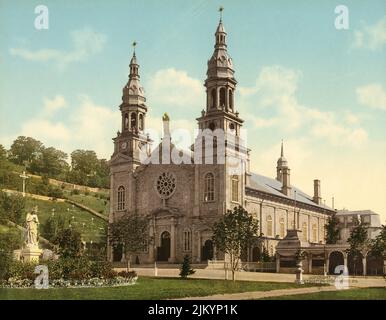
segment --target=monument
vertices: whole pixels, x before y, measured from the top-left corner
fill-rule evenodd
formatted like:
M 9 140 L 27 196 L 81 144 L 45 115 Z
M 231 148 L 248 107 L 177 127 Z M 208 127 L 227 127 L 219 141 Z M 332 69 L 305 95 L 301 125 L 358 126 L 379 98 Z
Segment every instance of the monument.
M 27 262 L 38 262 L 39 258 L 43 251 L 43 250 L 39 248 L 38 239 L 39 238 L 38 234 L 38 230 L 39 222 L 37 214 L 38 209 L 36 205 L 32 210 L 32 211 L 27 213 L 26 218 L 26 226 L 25 241 L 24 246 L 20 253 L 20 257 L 22 261 Z

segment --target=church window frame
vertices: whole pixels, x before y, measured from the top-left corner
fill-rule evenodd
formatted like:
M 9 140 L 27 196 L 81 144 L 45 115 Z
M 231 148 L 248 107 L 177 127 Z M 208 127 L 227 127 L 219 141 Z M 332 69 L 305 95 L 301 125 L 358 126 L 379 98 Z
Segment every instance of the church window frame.
M 233 91 L 230 89 L 228 93 L 229 108 L 232 112 L 233 110 Z
M 191 229 L 187 228 L 183 230 L 183 251 L 186 252 L 191 252 L 192 248 L 192 234 Z
M 129 127 L 129 117 L 127 113 L 125 113 L 124 118 L 124 129 L 128 129 Z
M 234 202 L 239 203 L 239 180 L 240 182 L 239 176 L 235 175 L 232 175 L 231 180 L 231 201 Z
M 125 187 L 121 185 L 121 186 L 118 187 L 117 194 L 117 209 L 118 211 L 122 211 L 125 210 L 126 204 L 126 196 Z
M 217 107 L 217 102 L 216 104 L 217 96 L 216 98 L 217 94 L 216 90 L 214 87 L 211 91 L 211 107 L 212 109 Z
M 139 130 L 143 131 L 144 129 L 144 117 L 142 113 L 141 114 L 140 112 L 138 121 L 139 129 Z
M 211 202 L 215 201 L 215 177 L 213 173 L 211 172 L 207 172 L 204 177 L 204 202 Z
M 130 129 L 132 130 L 137 128 L 137 116 L 136 112 L 132 112 L 130 115 Z
M 226 89 L 225 87 L 221 87 L 219 91 L 219 103 L 220 107 L 226 107 Z
M 268 214 L 266 218 L 267 228 L 266 226 L 267 230 L 267 235 L 268 237 L 272 237 L 273 235 L 273 222 L 272 217 L 269 213 L 269 216 Z

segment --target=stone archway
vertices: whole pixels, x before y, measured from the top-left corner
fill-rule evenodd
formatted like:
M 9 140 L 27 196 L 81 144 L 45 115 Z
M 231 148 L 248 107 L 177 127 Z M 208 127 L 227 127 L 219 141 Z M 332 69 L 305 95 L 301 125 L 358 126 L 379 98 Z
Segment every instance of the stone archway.
M 157 260 L 160 261 L 168 261 L 168 260 L 170 257 L 170 251 L 171 243 L 170 234 L 168 231 L 164 231 L 161 235 L 160 240 L 160 245 L 157 249 Z
M 212 260 L 214 255 L 213 244 L 212 240 L 206 240 L 202 249 L 202 259 L 203 261 Z
M 340 251 L 334 251 L 330 253 L 329 258 L 329 263 L 328 270 L 329 274 L 335 274 L 334 272 L 336 267 L 340 265 L 344 265 L 344 256 L 342 252 Z

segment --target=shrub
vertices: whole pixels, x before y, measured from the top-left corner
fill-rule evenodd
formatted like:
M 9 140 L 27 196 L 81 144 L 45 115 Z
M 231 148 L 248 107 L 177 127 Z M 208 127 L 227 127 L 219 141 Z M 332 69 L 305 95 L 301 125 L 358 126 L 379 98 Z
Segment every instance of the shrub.
M 0 279 L 7 279 L 9 276 L 9 271 L 13 262 L 13 251 L 21 246 L 21 236 L 17 233 L 9 232 L 11 233 L 0 234 Z
M 93 277 L 111 279 L 109 278 L 114 278 L 117 274 L 113 269 L 112 265 L 110 262 L 106 261 L 95 261 L 91 262 L 91 276 Z
M 79 195 L 80 193 L 81 192 L 77 189 L 72 189 L 71 191 L 71 195 Z
M 7 278 L 17 279 L 24 280 L 24 279 L 33 280 L 38 276 L 34 273 L 35 267 L 39 264 L 36 262 L 24 262 L 16 260 L 12 260 L 7 274 Z
M 128 278 L 128 279 L 137 277 L 137 273 L 134 271 L 121 271 L 116 274 L 120 277 L 127 278 Z
M 185 254 L 183 262 L 180 269 L 180 274 L 179 274 L 182 279 L 185 279 L 190 275 L 194 274 L 196 272 L 191 268 L 190 263 L 190 258 L 187 254 L 186 256 Z

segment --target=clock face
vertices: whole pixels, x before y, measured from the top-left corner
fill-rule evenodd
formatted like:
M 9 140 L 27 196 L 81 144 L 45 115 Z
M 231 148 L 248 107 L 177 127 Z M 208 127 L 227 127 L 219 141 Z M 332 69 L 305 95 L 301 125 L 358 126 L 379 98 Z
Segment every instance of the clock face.
M 126 141 L 125 143 L 124 141 L 121 145 L 122 150 L 123 149 L 126 149 L 127 145 Z

